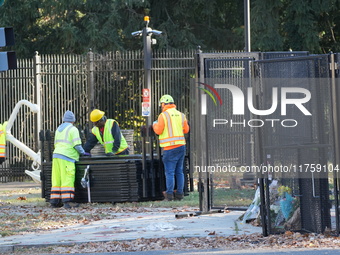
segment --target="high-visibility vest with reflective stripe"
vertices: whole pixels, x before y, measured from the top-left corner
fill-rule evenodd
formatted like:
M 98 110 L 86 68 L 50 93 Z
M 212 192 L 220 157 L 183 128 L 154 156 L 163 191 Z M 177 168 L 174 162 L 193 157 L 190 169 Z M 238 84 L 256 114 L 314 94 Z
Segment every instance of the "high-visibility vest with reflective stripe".
M 79 135 L 79 131 L 76 127 L 71 124 L 71 125 L 67 127 L 62 131 L 61 132 L 57 130 L 55 133 L 55 148 L 53 153 L 64 155 L 77 161 L 79 160 L 79 154 L 77 150 L 74 147 L 81 144 L 81 140 Z
M 173 108 L 167 110 L 160 114 L 163 116 L 163 117 L 165 125 L 162 133 L 159 137 L 160 145 L 160 147 L 164 147 L 183 144 L 187 144 L 186 143 L 183 131 L 184 123 L 185 119 L 185 115 L 179 111 Z
M 5 125 L 0 124 L 0 157 L 1 157 L 5 158 L 6 154 L 6 147 L 5 130 Z
M 106 153 L 114 152 L 112 151 L 114 144 L 114 138 L 111 131 L 114 123 L 119 124 L 113 119 L 107 119 L 107 120 L 104 127 L 103 139 L 100 133 L 100 131 L 98 127 L 94 127 L 92 128 L 92 132 L 96 137 L 99 142 L 100 143 L 104 146 L 105 152 Z M 128 146 L 126 140 L 122 134 L 120 132 L 121 137 L 121 141 L 120 146 L 117 152 L 115 153 L 117 154 L 125 150 Z

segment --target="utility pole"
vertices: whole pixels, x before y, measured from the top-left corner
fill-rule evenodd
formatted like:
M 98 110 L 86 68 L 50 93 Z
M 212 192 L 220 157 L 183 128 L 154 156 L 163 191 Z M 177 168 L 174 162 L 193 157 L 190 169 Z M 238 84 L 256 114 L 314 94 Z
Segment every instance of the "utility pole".
M 146 93 L 148 93 L 148 95 L 143 95 L 143 103 L 147 103 L 149 105 L 149 109 L 150 110 L 143 113 L 146 115 L 146 122 L 148 128 L 151 125 L 153 120 L 152 103 L 150 96 L 151 88 L 151 73 L 152 63 L 151 65 L 152 59 L 152 52 L 151 48 L 152 40 L 151 35 L 153 34 L 148 32 L 151 28 L 148 27 L 149 23 L 149 17 L 145 15 L 144 20 L 146 25 L 143 29 L 143 42 L 144 46 L 143 50 L 144 54 L 144 85 L 147 89 Z M 148 108 L 148 107 L 144 107 L 144 108 Z M 148 130 L 147 128 L 147 132 L 148 134 Z
M 142 116 L 146 117 L 146 125 L 144 129 L 142 150 L 143 150 L 142 154 L 143 182 L 143 187 L 147 187 L 147 179 L 151 176 L 151 195 L 154 196 L 155 194 L 155 185 L 154 181 L 155 173 L 153 165 L 153 146 L 150 127 L 151 128 L 152 123 L 153 119 L 152 102 L 151 76 L 152 62 L 152 44 L 156 44 L 156 40 L 152 39 L 152 35 L 161 35 L 162 31 L 155 30 L 149 27 L 150 20 L 149 16 L 144 16 L 145 27 L 141 30 L 130 33 L 135 37 L 139 37 L 143 36 L 143 40 L 144 66 L 144 87 L 142 90 Z M 149 192 L 144 188 L 143 192 L 143 196 L 147 197 Z M 150 159 L 150 167 L 148 167 L 147 160 Z
M 245 52 L 251 52 L 251 47 L 250 30 L 250 0 L 244 0 L 244 19 L 245 37 Z
M 135 37 L 139 37 L 143 36 L 143 42 L 144 46 L 143 50 L 144 54 L 144 85 L 145 87 L 143 91 L 145 94 L 143 92 L 142 115 L 143 116 L 147 117 L 147 124 L 149 127 L 152 123 L 153 118 L 152 114 L 151 87 L 151 79 L 152 57 L 152 52 L 151 45 L 156 44 L 156 40 L 151 38 L 153 34 L 157 36 L 162 34 L 162 31 L 156 30 L 149 27 L 150 20 L 149 16 L 144 16 L 145 27 L 141 30 L 130 33 Z

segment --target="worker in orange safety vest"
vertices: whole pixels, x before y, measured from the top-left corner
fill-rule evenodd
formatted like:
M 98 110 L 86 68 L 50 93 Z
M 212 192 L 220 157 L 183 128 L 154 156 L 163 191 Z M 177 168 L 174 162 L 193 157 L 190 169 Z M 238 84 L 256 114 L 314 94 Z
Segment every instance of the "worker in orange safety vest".
M 177 200 L 183 199 L 184 195 L 183 191 L 184 187 L 184 177 L 183 168 L 186 151 L 186 143 L 184 135 L 189 132 L 189 126 L 185 115 L 176 109 L 173 98 L 169 95 L 163 95 L 159 102 L 163 112 L 159 115 L 158 120 L 153 123 L 153 129 L 156 134 L 159 135 L 159 141 L 160 145 L 163 149 L 163 162 L 165 170 L 166 182 L 166 191 L 164 195 L 166 201 Z M 176 175 L 176 180 L 177 188 L 174 194 L 175 178 Z

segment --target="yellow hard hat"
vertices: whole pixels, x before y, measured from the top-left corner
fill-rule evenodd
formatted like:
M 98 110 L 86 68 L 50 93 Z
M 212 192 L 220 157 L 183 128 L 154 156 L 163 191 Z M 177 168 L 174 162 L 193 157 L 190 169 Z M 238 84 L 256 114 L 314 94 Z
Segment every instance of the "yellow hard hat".
M 94 109 L 90 114 L 90 118 L 91 122 L 96 122 L 100 120 L 105 114 L 106 113 L 98 109 Z
M 168 95 L 164 95 L 160 98 L 159 103 L 160 106 L 162 103 L 167 103 L 165 104 L 170 103 L 174 103 L 174 98 L 173 100 L 172 96 Z

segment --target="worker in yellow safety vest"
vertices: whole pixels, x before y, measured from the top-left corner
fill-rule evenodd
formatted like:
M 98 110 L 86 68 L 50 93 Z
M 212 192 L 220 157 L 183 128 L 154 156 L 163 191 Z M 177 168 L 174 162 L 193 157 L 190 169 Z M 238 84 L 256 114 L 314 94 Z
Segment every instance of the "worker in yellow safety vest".
M 91 150 L 98 142 L 104 146 L 106 156 L 121 155 L 129 155 L 129 150 L 127 142 L 125 138 L 122 134 L 120 130 L 119 125 L 117 121 L 113 119 L 109 119 L 105 116 L 105 112 L 98 109 L 94 109 L 90 114 L 90 121 L 93 122 L 94 126 L 91 131 L 84 146 L 84 150 L 89 154 Z
M 189 126 L 185 115 L 176 109 L 176 105 L 174 103 L 174 99 L 169 95 L 163 95 L 160 99 L 159 103 L 162 109 L 162 113 L 159 115 L 158 120 L 153 123 L 153 129 L 156 134 L 159 135 L 159 141 L 160 145 L 163 149 L 163 162 L 165 170 L 166 182 L 165 200 L 170 201 L 174 199 L 179 200 L 183 199 L 184 179 L 183 167 L 186 150 L 186 143 L 184 134 L 189 133 Z M 175 183 L 174 176 L 176 176 L 176 180 L 177 188 L 174 194 L 174 189 Z
M 0 164 L 1 164 L 5 161 L 6 157 L 6 137 L 5 130 L 7 122 L 6 122 L 3 124 L 0 123 Z
M 78 207 L 79 204 L 74 202 L 75 190 L 74 186 L 76 169 L 75 162 L 79 160 L 79 155 L 86 155 L 81 143 L 79 131 L 73 124 L 75 121 L 75 116 L 72 111 L 67 110 L 63 117 L 63 122 L 57 129 L 55 133 L 54 146 L 52 165 L 52 185 L 50 199 L 51 207 L 61 207 L 62 205 L 66 208 Z

